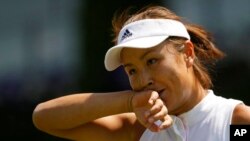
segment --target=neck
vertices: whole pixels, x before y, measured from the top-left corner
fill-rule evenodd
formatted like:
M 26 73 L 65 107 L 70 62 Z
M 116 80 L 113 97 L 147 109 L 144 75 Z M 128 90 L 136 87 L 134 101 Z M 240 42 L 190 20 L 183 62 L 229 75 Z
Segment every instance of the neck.
M 183 104 L 182 108 L 180 108 L 181 110 L 177 112 L 176 113 L 175 115 L 177 116 L 181 114 L 189 111 L 199 103 L 207 94 L 207 90 L 204 89 L 198 81 L 195 81 L 194 85 L 192 87 L 191 91 L 186 95 L 189 95 L 185 98 L 187 98 L 185 103 Z

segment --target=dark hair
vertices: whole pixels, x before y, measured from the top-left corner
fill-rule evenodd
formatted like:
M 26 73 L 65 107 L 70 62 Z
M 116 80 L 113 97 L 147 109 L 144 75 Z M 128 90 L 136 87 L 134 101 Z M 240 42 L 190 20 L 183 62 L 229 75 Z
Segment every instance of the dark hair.
M 117 41 L 118 35 L 123 26 L 132 22 L 144 19 L 159 19 L 157 18 L 166 19 L 171 19 L 176 20 L 182 22 L 185 26 L 191 38 L 191 41 L 194 45 L 194 49 L 196 57 L 194 61 L 194 65 L 193 67 L 195 76 L 203 87 L 203 88 L 208 89 L 212 87 L 212 81 L 208 71 L 208 67 L 213 66 L 216 61 L 224 57 L 224 53 L 217 48 L 216 47 L 211 36 L 205 29 L 198 25 L 192 24 L 185 21 L 167 8 L 160 6 L 147 6 L 149 7 L 145 7 L 138 11 L 134 14 L 130 14 L 130 9 L 125 10 L 125 11 L 118 15 L 116 14 L 114 17 L 112 22 L 113 28 L 114 37 L 113 42 L 117 45 Z

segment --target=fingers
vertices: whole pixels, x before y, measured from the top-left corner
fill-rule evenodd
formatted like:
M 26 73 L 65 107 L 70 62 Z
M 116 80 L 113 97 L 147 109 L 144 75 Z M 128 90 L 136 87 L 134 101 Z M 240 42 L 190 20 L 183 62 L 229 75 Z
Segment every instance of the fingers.
M 162 101 L 159 99 L 157 99 L 155 103 L 151 108 L 150 110 L 145 112 L 145 117 L 148 118 L 148 122 L 151 123 L 152 123 L 158 120 L 163 119 L 166 114 L 167 116 L 167 109 L 164 105 Z
M 168 115 L 166 116 L 165 117 L 163 121 L 162 119 L 162 123 L 159 127 L 161 131 L 162 130 L 170 127 L 173 123 L 173 119 Z
M 158 132 L 159 131 L 167 128 L 171 126 L 173 121 L 171 117 L 168 115 L 168 111 L 166 107 L 161 99 L 156 99 L 153 106 L 152 105 L 151 109 L 145 112 L 145 116 L 147 123 L 147 128 L 154 132 Z M 156 122 L 157 121 L 161 121 L 161 123 L 157 125 Z
M 171 118 L 168 114 L 168 112 L 167 108 L 164 104 L 162 100 L 160 99 L 159 94 L 155 91 L 142 91 L 144 92 L 139 92 L 138 94 L 134 96 L 133 102 L 133 106 L 134 112 L 135 113 L 138 120 L 141 124 L 150 130 L 154 132 L 157 132 L 164 129 L 169 127 L 172 123 L 172 119 Z
M 151 124 L 148 124 L 148 127 L 147 127 L 150 131 L 155 132 L 159 132 L 161 130 L 157 124 L 155 123 Z
M 164 111 L 166 115 L 168 112 L 167 108 L 166 107 L 161 99 L 157 99 L 155 102 L 155 104 L 151 107 L 150 112 L 151 114 L 155 114 L 158 113 L 159 115 L 159 112 L 163 112 L 164 115 Z
M 170 128 L 168 127 L 172 126 L 173 122 L 173 120 L 168 114 L 164 120 L 159 120 L 151 124 L 149 122 L 146 126 L 150 131 L 154 132 L 158 132 L 165 129 Z M 161 123 L 158 123 L 159 122 Z
M 149 97 L 148 103 L 151 105 L 153 105 L 158 98 L 159 98 L 159 94 L 157 92 L 153 91 L 151 94 L 150 99 Z

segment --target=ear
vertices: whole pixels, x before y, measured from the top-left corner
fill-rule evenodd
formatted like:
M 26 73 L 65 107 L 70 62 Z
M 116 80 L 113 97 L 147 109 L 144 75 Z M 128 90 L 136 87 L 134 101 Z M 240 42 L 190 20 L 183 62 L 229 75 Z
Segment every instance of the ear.
M 188 68 L 192 66 L 193 66 L 195 55 L 193 43 L 189 40 L 187 40 L 186 42 L 185 40 L 184 47 L 185 45 L 184 53 L 184 57 L 186 64 Z

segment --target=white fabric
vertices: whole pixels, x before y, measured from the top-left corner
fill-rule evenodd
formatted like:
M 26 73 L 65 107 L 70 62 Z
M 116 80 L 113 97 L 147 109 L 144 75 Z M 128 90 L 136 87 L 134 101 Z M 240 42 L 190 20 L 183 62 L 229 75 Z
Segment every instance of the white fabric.
M 184 25 L 180 22 L 175 20 L 167 19 L 146 19 L 142 20 L 136 21 L 124 26 L 119 33 L 118 38 L 118 44 L 107 51 L 104 62 L 107 70 L 111 71 L 117 68 L 121 64 L 120 61 L 120 52 L 123 47 L 140 48 L 149 48 L 155 46 L 159 44 L 166 39 L 171 36 L 184 37 L 182 38 L 190 39 L 190 35 L 188 34 L 187 30 Z
M 142 136 L 141 135 L 140 141 L 229 141 L 230 134 L 229 128 L 231 123 L 232 115 L 235 106 L 244 102 L 237 100 L 232 99 L 228 99 L 218 96 L 214 95 L 213 90 L 208 90 L 208 95 L 197 105 L 189 111 L 177 117 L 173 115 L 174 123 L 172 127 L 162 131 L 158 133 L 152 132 L 150 130 L 146 129 Z
M 166 141 L 164 140 L 171 141 L 185 141 L 186 139 L 186 135 L 185 128 L 183 123 L 179 118 L 175 116 L 171 116 L 173 120 L 174 125 L 165 130 L 158 132 L 151 132 L 150 130 L 146 130 L 143 134 L 140 139 L 140 141 Z M 160 125 L 161 121 L 157 121 L 156 124 Z

